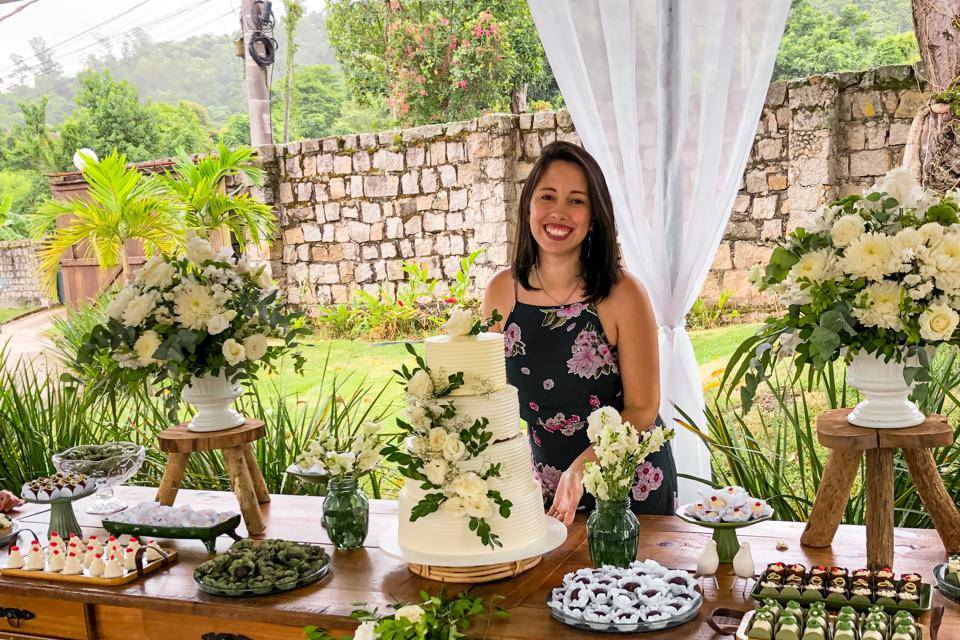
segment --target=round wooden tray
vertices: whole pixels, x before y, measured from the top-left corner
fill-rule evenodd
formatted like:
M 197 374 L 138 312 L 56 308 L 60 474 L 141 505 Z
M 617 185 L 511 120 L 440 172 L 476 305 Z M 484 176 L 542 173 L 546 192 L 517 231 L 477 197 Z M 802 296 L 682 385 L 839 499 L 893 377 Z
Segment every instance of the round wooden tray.
M 470 567 L 450 567 L 436 566 L 408 563 L 408 568 L 415 574 L 424 578 L 442 582 L 476 584 L 514 577 L 537 566 L 542 561 L 542 554 L 533 557 L 510 562 Z

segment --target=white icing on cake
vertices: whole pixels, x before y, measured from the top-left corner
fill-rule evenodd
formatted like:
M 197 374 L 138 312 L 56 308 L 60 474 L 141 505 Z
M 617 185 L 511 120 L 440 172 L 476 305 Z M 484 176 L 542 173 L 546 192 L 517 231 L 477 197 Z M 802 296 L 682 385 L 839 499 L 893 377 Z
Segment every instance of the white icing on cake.
M 493 433 L 491 442 L 497 442 L 511 438 L 520 432 L 519 426 L 520 422 L 519 403 L 517 389 L 510 385 L 496 392 L 484 395 L 456 396 L 451 396 L 447 399 L 454 405 L 457 420 L 462 420 L 468 425 L 472 425 L 476 420 L 484 417 L 488 419 L 487 430 Z
M 430 337 L 425 340 L 425 361 L 437 386 L 441 387 L 447 384 L 447 377 L 452 373 L 463 372 L 463 385 L 452 392 L 452 396 L 463 396 L 494 393 L 506 387 L 506 379 L 503 336 L 498 333 L 487 332 L 472 336 L 451 337 L 446 335 Z

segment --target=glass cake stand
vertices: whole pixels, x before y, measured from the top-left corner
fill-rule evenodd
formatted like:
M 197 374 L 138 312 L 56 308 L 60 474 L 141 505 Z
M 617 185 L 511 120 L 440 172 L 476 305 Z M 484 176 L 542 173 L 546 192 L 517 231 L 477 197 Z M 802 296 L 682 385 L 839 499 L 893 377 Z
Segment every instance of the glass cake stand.
M 146 451 L 144 447 L 130 442 L 112 442 L 101 445 L 83 445 L 71 448 L 52 456 L 53 465 L 60 473 L 80 473 L 94 480 L 97 485 L 97 497 L 86 507 L 86 513 L 98 515 L 103 515 L 117 512 L 127 508 L 126 504 L 114 496 L 114 487 L 121 485 L 137 473 L 145 459 Z

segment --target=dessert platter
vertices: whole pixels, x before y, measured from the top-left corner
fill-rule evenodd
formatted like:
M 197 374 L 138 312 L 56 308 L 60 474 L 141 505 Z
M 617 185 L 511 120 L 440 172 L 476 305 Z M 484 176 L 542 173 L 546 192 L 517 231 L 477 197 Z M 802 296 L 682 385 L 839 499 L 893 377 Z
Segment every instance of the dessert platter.
M 72 502 L 92 494 L 96 488 L 96 482 L 82 474 L 59 472 L 51 476 L 36 479 L 23 485 L 20 496 L 29 503 L 51 504 L 51 512 L 48 535 L 57 532 L 65 535 L 74 534 L 79 536 L 82 532 L 74 514 Z
M 783 605 L 769 599 L 755 611 L 748 612 L 736 633 L 737 640 L 928 640 L 929 636 L 913 615 L 906 611 L 888 612 L 880 605 L 871 605 L 867 611 L 859 612 L 848 606 L 835 613 L 828 612 L 823 602 L 804 604 L 792 600 Z
M 554 588 L 547 597 L 547 605 L 553 618 L 569 626 L 589 631 L 621 633 L 635 633 L 669 629 L 683 624 L 695 618 L 703 602 L 703 597 L 694 578 L 688 571 L 667 569 L 654 560 L 633 561 L 627 568 L 608 566 L 597 568 L 583 568 L 565 575 L 561 586 Z
M 798 564 L 787 565 L 781 562 L 769 564 L 750 594 L 755 600 L 771 599 L 782 604 L 794 600 L 805 602 L 824 602 L 828 608 L 852 607 L 858 610 L 868 610 L 874 605 L 880 605 L 884 611 L 893 612 L 901 610 L 913 612 L 928 611 L 931 606 L 931 585 L 922 582 L 921 575 L 914 573 L 904 573 L 898 579 L 890 568 L 873 571 L 866 569 L 851 571 L 842 567 L 815 566 L 808 571 L 804 565 Z
M 152 540 L 146 540 L 142 545 L 136 537 L 130 537 L 124 545 L 112 536 L 103 541 L 95 534 L 85 540 L 73 533 L 66 541 L 56 532 L 50 532 L 45 548 L 35 539 L 25 550 L 15 545 L 9 548 L 7 558 L 0 571 L 3 577 L 46 580 L 108 586 L 117 586 L 129 583 L 177 560 L 177 550 L 164 550 Z
M 201 564 L 195 569 L 193 577 L 201 591 L 212 595 L 232 597 L 257 596 L 293 590 L 315 582 L 327 575 L 330 565 L 330 557 L 322 546 L 275 539 L 260 541 L 242 540 L 231 546 L 229 550 Z
M 146 452 L 144 447 L 131 442 L 111 442 L 102 444 L 83 445 L 74 447 L 52 456 L 52 462 L 57 471 L 64 474 L 75 473 L 82 474 L 96 483 L 97 494 L 96 499 L 90 502 L 85 509 L 87 513 L 101 515 L 113 513 L 125 509 L 127 505 L 113 496 L 113 489 L 131 478 L 139 470 L 145 458 Z
M 736 532 L 737 529 L 768 520 L 773 516 L 773 509 L 766 501 L 750 496 L 746 490 L 738 486 L 727 486 L 715 492 L 703 494 L 700 501 L 680 506 L 676 511 L 676 515 L 683 521 L 713 530 L 713 538 L 717 545 L 717 550 L 721 563 L 731 563 L 740 547 Z
M 17 539 L 20 528 L 20 524 L 16 521 L 1 513 L 0 514 L 0 548 L 4 547 Z
M 937 589 L 942 595 L 955 602 L 960 602 L 960 555 L 951 555 L 947 562 L 938 564 L 934 569 L 934 577 Z
M 102 527 L 115 536 L 123 534 L 139 537 L 148 536 L 171 539 L 195 539 L 203 542 L 209 553 L 213 554 L 216 550 L 216 539 L 222 535 L 226 535 L 238 541 L 242 538 L 235 532 L 241 522 L 241 515 L 233 512 L 219 512 L 209 509 L 195 510 L 187 504 L 177 507 L 164 506 L 156 502 L 142 502 L 102 521 Z

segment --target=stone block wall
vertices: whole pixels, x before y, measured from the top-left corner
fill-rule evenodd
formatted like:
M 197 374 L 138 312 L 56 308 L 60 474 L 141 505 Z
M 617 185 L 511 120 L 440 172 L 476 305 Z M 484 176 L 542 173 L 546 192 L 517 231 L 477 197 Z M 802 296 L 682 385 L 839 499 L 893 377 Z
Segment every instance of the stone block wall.
M 52 304 L 44 292 L 39 279 L 39 259 L 38 252 L 40 244 L 30 240 L 0 241 L 0 305 L 20 305 L 47 306 Z
M 493 114 L 469 121 L 424 126 L 406 130 L 334 137 L 259 148 L 268 182 L 253 193 L 276 206 L 282 233 L 272 247 L 272 269 L 294 303 L 305 305 L 347 301 L 357 287 L 372 292 L 383 286 L 392 291 L 403 278 L 402 261 L 414 259 L 425 264 L 431 276 L 448 280 L 456 274 L 461 258 L 477 248 L 485 250 L 474 267 L 478 296 L 493 273 L 509 263 L 519 190 L 543 146 L 556 139 L 580 143 L 567 110 L 518 115 Z M 900 161 L 912 118 L 926 98 L 912 67 L 895 66 L 866 71 L 830 74 L 771 84 L 730 220 L 701 295 L 713 301 L 726 289 L 737 303 L 768 304 L 746 281 L 749 267 L 768 258 L 773 244 L 808 219 L 826 202 L 864 189 Z

